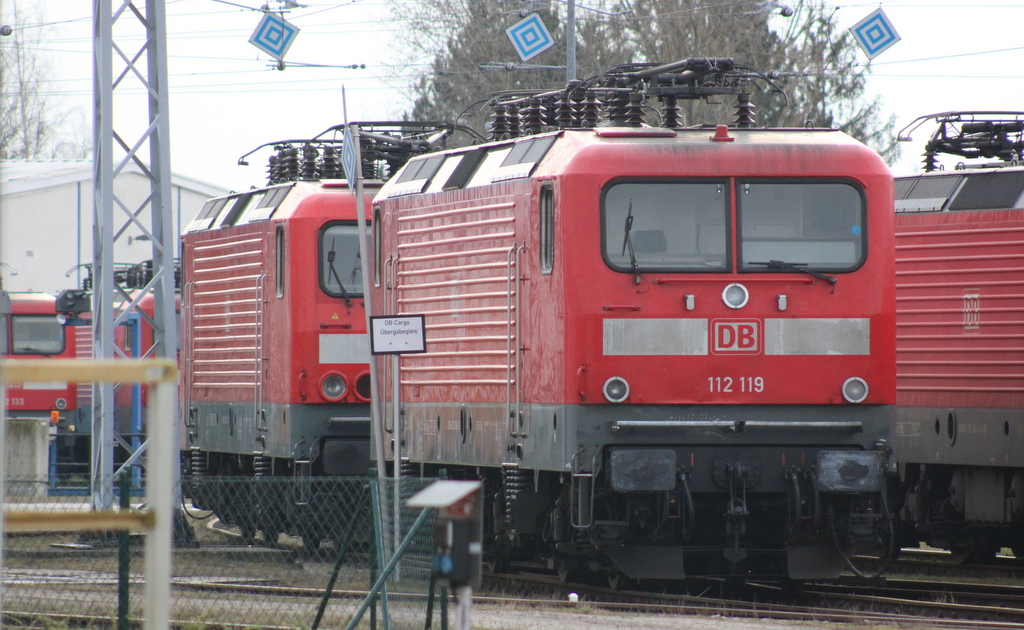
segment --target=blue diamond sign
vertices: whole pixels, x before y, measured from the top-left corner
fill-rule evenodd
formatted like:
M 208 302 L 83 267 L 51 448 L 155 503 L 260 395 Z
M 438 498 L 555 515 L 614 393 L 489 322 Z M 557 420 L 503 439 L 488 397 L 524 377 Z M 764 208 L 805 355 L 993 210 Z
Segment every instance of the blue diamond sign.
M 869 59 L 873 59 L 898 42 L 901 38 L 882 9 L 879 8 L 850 28 L 854 38 L 867 55 Z
M 523 62 L 527 61 L 554 45 L 554 41 L 538 13 L 533 13 L 506 29 L 506 33 Z
M 300 30 L 282 18 L 274 14 L 267 12 L 249 39 L 250 43 L 276 59 L 282 60 Z
M 343 138 L 342 151 L 342 166 L 350 189 L 354 191 L 357 178 L 358 172 L 356 167 L 360 158 L 359 153 L 359 148 L 353 137 L 351 130 L 351 126 L 347 125 L 345 131 Z

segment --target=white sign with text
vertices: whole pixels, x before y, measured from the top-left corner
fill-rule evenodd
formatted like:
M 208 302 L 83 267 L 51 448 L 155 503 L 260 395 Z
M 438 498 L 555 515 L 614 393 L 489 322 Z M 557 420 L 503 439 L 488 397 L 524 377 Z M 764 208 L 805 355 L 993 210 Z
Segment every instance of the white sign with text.
M 422 353 L 426 352 L 425 343 L 425 328 L 423 315 L 413 315 L 409 316 L 371 316 L 371 355 L 390 354 Z

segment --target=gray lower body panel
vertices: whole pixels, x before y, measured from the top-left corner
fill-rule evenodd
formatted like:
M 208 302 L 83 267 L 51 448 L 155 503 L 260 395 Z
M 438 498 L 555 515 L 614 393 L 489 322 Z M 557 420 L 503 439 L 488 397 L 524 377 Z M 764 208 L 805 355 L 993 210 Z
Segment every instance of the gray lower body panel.
M 1004 467 L 1024 467 L 1024 450 L 1019 447 L 1024 434 L 1024 410 L 938 407 L 899 407 L 892 431 L 897 460 L 902 464 L 912 463 Z
M 621 447 L 673 449 L 678 465 L 694 470 L 692 492 L 723 490 L 720 469 L 735 461 L 750 463 L 762 480 L 752 490 L 786 492 L 783 468 L 787 465 L 812 465 L 820 450 L 874 450 L 878 440 L 888 440 L 894 412 L 892 406 L 748 406 L 732 405 L 710 406 L 571 405 L 524 404 L 510 414 L 505 404 L 486 403 L 458 405 L 439 403 L 406 403 L 403 427 L 403 455 L 415 462 L 495 467 L 515 463 L 521 468 L 558 472 L 582 472 L 599 465 L 606 450 Z
M 314 405 L 264 404 L 256 414 L 252 405 L 243 403 L 197 403 L 187 410 L 184 449 L 198 449 L 202 451 L 248 455 L 258 454 L 275 458 L 316 459 L 322 438 L 329 437 L 369 439 L 370 430 L 370 410 L 368 404 Z

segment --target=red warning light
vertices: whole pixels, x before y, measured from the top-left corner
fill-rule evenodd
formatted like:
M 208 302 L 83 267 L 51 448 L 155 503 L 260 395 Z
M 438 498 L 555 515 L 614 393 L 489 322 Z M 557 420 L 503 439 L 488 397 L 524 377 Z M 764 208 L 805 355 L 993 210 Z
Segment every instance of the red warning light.
M 715 131 L 715 135 L 710 137 L 710 141 L 723 142 L 731 142 L 735 140 L 735 138 L 730 136 L 729 137 L 727 125 L 717 125 Z

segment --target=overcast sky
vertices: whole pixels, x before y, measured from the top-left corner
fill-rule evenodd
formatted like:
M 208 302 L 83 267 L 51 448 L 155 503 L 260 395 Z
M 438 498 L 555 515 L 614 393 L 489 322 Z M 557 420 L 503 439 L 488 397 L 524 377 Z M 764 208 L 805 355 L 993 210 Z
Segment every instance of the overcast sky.
M 166 5 L 168 33 L 172 170 L 179 173 L 231 189 L 244 189 L 265 182 L 266 153 L 254 157 L 249 168 L 236 166 L 238 157 L 263 143 L 281 139 L 310 137 L 343 120 L 341 87 L 346 86 L 349 120 L 382 120 L 396 117 L 409 107 L 405 79 L 395 74 L 394 66 L 402 62 L 389 42 L 402 35 L 393 24 L 385 26 L 378 20 L 386 7 L 380 0 L 325 1 L 303 0 L 309 7 L 291 11 L 286 18 L 301 29 L 285 61 L 330 66 L 365 64 L 366 69 L 290 67 L 283 71 L 273 70 L 273 60 L 247 42 L 262 14 L 233 5 L 257 7 L 262 0 L 168 0 Z M 903 40 L 874 60 L 868 91 L 884 98 L 883 115 L 895 114 L 899 129 L 920 115 L 949 110 L 1024 110 L 1024 40 L 1018 28 L 1024 21 L 1024 2 L 981 0 L 979 5 L 962 0 L 891 0 L 880 2 L 843 2 L 834 4 L 839 27 L 848 28 L 881 5 Z M 80 105 L 87 125 L 91 119 L 92 62 L 91 3 L 80 0 L 17 0 L 23 10 L 42 6 L 49 35 L 45 49 L 52 57 L 57 75 L 53 90 L 63 102 Z M 115 128 L 123 125 L 129 137 L 145 121 L 146 111 L 141 94 L 139 82 L 129 78 L 115 103 Z M 904 157 L 893 168 L 897 174 L 915 171 L 931 127 L 925 126 L 904 149 Z M 562 64 L 564 52 L 552 49 L 533 59 L 533 63 Z M 134 55 L 139 41 L 114 39 Z M 497 36 L 518 17 L 510 16 L 507 24 L 496 25 Z M 510 44 L 507 62 L 517 60 Z M 4 11 L 10 13 L 13 0 L 6 1 Z

